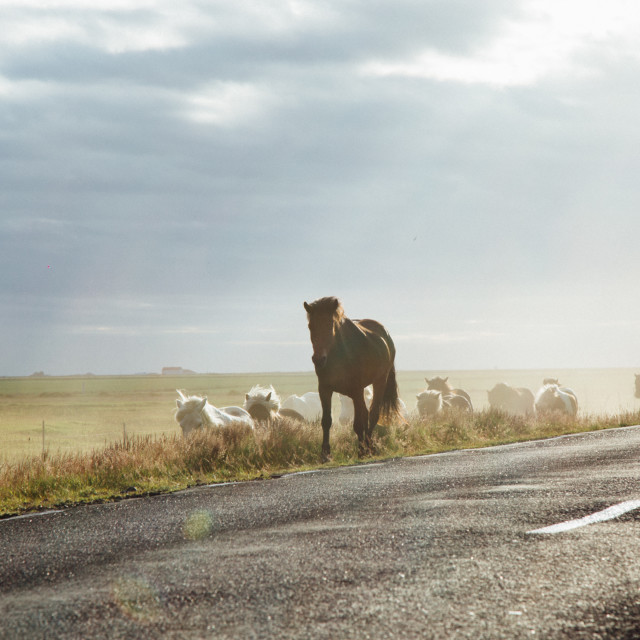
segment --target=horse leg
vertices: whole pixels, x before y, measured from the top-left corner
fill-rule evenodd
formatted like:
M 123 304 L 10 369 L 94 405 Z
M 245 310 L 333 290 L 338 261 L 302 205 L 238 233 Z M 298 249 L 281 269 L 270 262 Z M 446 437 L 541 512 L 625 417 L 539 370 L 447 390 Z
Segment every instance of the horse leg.
M 319 391 L 320 399 L 322 407 L 322 416 L 321 423 L 323 431 L 322 454 L 322 458 L 323 462 L 327 462 L 330 458 L 330 443 L 329 436 L 332 423 L 331 408 L 331 403 L 332 393 L 331 389 L 325 388 L 320 388 Z
M 359 446 L 359 456 L 365 455 L 366 451 L 365 443 L 367 428 L 368 412 L 364 398 L 364 390 L 353 398 L 354 410 L 354 421 L 353 428 L 358 438 Z

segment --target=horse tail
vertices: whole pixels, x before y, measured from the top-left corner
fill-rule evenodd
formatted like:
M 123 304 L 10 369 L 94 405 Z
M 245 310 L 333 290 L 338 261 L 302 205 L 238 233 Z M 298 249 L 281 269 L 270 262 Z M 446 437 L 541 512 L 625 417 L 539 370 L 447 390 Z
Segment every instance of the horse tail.
M 387 381 L 382 400 L 380 412 L 382 416 L 388 419 L 394 418 L 400 415 L 400 410 L 398 388 L 396 377 L 395 365 L 392 365 L 388 375 Z

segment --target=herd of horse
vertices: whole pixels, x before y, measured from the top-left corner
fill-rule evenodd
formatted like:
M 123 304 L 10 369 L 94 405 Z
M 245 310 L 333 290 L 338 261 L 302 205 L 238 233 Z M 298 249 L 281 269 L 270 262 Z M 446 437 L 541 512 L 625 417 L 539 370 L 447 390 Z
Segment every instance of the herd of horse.
M 372 433 L 380 420 L 407 420 L 409 413 L 403 401 L 399 398 L 395 367 L 395 346 L 389 334 L 382 324 L 372 319 L 357 320 L 346 317 L 342 304 L 336 297 L 323 297 L 311 303 L 304 302 L 313 352 L 312 360 L 318 381 L 318 391 L 289 396 L 283 402 L 273 387 L 254 386 L 246 393 L 243 405 L 217 408 L 210 404 L 206 397 L 190 396 L 179 390 L 175 417 L 185 435 L 204 426 L 223 426 L 239 424 L 252 428 L 258 423 L 271 423 L 283 418 L 307 422 L 321 422 L 323 434 L 321 453 L 324 460 L 330 457 L 329 435 L 332 424 L 332 396 L 337 392 L 341 402 L 340 423 L 352 421 L 362 455 L 370 450 Z M 579 412 L 576 394 L 553 378 L 546 378 L 536 394 L 526 388 L 515 388 L 500 382 L 487 392 L 490 408 L 522 416 L 556 413 L 574 416 Z M 452 387 L 447 378 L 436 377 L 431 379 L 425 378 L 426 389 L 416 396 L 415 414 L 424 419 L 451 411 L 473 413 L 473 406 L 469 394 L 462 389 Z M 636 375 L 636 397 L 640 397 L 640 375 Z

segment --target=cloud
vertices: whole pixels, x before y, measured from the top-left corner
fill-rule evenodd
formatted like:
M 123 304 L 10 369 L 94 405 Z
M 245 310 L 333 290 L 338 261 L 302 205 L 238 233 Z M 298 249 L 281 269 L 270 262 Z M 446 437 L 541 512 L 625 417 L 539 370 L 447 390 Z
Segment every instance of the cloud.
M 220 126 L 236 126 L 253 121 L 260 117 L 266 117 L 266 111 L 276 100 L 267 89 L 255 85 L 244 83 L 216 82 L 201 87 L 192 93 L 184 97 L 186 117 L 196 123 Z

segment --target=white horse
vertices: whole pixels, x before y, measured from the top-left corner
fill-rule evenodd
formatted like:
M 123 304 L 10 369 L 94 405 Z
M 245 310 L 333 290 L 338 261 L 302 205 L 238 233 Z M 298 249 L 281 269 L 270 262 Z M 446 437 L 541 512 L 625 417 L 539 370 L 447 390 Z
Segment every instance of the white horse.
M 553 412 L 559 412 L 571 416 L 576 416 L 578 410 L 578 406 L 576 394 L 570 389 L 566 387 L 561 387 L 556 383 L 551 384 L 544 384 L 538 391 L 535 397 L 534 407 L 537 415 Z
M 219 409 L 208 403 L 207 397 L 193 396 L 187 396 L 183 390 L 176 390 L 180 397 L 177 401 L 177 410 L 174 418 L 180 425 L 185 436 L 195 429 L 200 429 L 207 426 L 222 427 L 233 425 L 243 425 L 254 428 L 253 421 L 249 413 L 240 407 L 230 406 Z
M 444 408 L 444 403 L 442 393 L 436 390 L 426 390 L 416 395 L 417 401 L 416 408 L 420 417 L 425 417 L 437 415 L 443 412 Z
M 298 412 L 307 422 L 315 422 L 320 420 L 322 415 L 322 406 L 318 392 L 307 392 L 300 396 L 293 394 L 286 398 L 282 404 L 282 409 L 288 409 Z
M 256 385 L 245 395 L 244 408 L 251 416 L 255 421 L 266 422 L 272 422 L 278 419 L 284 418 L 288 418 L 303 422 L 305 421 L 304 416 L 293 409 L 281 407 L 280 397 L 272 386 L 266 387 Z

